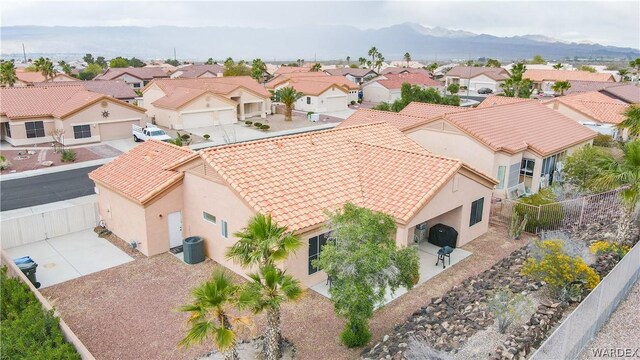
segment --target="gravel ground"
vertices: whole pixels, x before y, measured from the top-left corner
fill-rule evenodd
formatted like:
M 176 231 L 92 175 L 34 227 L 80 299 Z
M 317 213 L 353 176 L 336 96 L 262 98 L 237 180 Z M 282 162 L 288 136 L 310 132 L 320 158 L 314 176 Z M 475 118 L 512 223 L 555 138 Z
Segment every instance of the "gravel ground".
M 177 312 L 176 308 L 190 300 L 190 289 L 208 278 L 216 264 L 211 260 L 195 265 L 185 264 L 169 253 L 148 258 L 136 253 L 132 262 L 44 289 L 42 293 L 54 302 L 62 317 L 98 359 L 193 359 L 208 353 L 212 349 L 206 345 L 187 349 L 179 349 L 175 346 L 184 334 L 187 314 Z M 530 240 L 507 241 L 506 229 L 491 227 L 488 233 L 463 247 L 474 254 L 457 264 L 451 271 L 443 272 L 377 311 L 371 322 L 372 343 L 379 341 L 383 335 L 392 331 L 393 327 L 403 322 L 417 309 L 427 304 L 432 297 L 441 296 L 449 289 L 466 278 L 477 274 L 489 268 L 497 261 L 523 245 Z M 282 334 L 294 344 L 299 359 L 357 359 L 363 348 L 348 349 L 341 345 L 338 337 L 343 325 L 343 320 L 336 317 L 331 302 L 326 298 L 309 289 L 300 301 L 285 305 L 282 310 Z M 257 335 L 263 332 L 264 318 L 260 316 L 255 318 Z M 119 247 L 126 249 L 124 241 L 111 239 Z
M 602 358 L 603 357 L 594 357 L 593 349 L 629 348 L 637 351 L 634 357 L 616 357 L 620 359 L 637 359 L 640 355 L 640 323 L 640 281 L 638 281 L 629 292 L 626 299 L 622 301 L 605 324 L 590 343 L 584 349 L 580 357 L 582 360 Z
M 56 166 L 70 164 L 61 162 L 61 153 L 55 153 L 50 147 L 32 148 L 28 150 L 34 153 L 26 156 L 20 156 L 19 153 L 24 153 L 26 150 L 4 150 L 0 152 L 3 155 L 13 164 L 6 170 L 1 171 L 2 174 L 19 172 L 43 168 L 45 167 L 40 164 L 44 161 L 52 161 L 52 166 Z M 76 159 L 74 163 L 112 157 L 119 155 L 120 151 L 106 144 L 97 145 L 82 147 L 69 147 L 67 148 L 76 152 Z

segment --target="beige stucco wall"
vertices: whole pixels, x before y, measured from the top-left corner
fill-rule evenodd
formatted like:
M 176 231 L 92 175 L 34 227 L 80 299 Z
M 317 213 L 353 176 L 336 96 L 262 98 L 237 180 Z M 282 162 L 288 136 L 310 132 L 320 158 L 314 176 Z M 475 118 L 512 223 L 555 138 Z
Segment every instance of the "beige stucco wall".
M 328 99 L 334 97 L 338 97 L 344 99 L 345 105 L 343 110 L 347 110 L 348 98 L 348 94 L 343 91 L 342 91 L 335 88 L 327 90 L 318 96 L 306 95 L 301 98 L 293 105 L 296 110 L 311 112 L 321 113 L 327 111 L 327 103 Z M 310 104 L 307 104 L 307 97 L 311 98 Z
M 105 222 L 105 226 L 117 236 L 128 244 L 133 240 L 139 243 L 138 248 L 143 254 L 148 255 L 146 218 L 143 206 L 101 185 L 96 185 L 97 191 L 97 200 L 100 219 Z
M 481 88 L 489 88 L 495 92 L 500 90 L 498 82 L 483 74 L 471 78 L 469 85 L 469 90 L 477 90 Z
M 145 221 L 146 225 L 147 241 L 145 245 L 147 257 L 163 253 L 168 251 L 170 247 L 169 242 L 169 233 L 168 214 L 175 212 L 182 211 L 184 206 L 182 185 L 180 185 L 163 195 L 157 200 L 148 205 L 145 209 Z
M 370 102 L 390 102 L 391 95 L 389 90 L 377 82 L 371 82 L 364 86 L 362 90 L 363 92 L 363 100 Z
M 2 139 L 14 146 L 30 145 L 35 144 L 49 143 L 53 142 L 53 138 L 49 135 L 55 128 L 55 120 L 51 118 L 38 118 L 9 120 L 4 116 L 1 117 L 0 122 L 9 122 L 11 131 L 11 137 L 6 136 L 4 128 L 2 130 Z M 25 124 L 27 122 L 36 122 L 39 121 L 43 121 L 45 137 L 27 138 Z
M 116 80 L 122 80 L 131 86 L 133 89 L 140 90 L 144 87 L 144 81 L 141 79 L 137 78 L 125 73 L 126 74 L 124 74 L 113 79 Z

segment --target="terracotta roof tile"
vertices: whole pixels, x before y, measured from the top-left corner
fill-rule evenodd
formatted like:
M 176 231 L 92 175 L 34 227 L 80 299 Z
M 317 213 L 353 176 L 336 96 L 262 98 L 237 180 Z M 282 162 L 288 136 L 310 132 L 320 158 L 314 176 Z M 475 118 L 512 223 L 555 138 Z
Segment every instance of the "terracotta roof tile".
M 592 92 L 579 93 L 560 97 L 552 99 L 547 103 L 559 102 L 601 123 L 618 124 L 625 119 L 623 113 L 630 105 L 618 100 L 612 98 L 597 91 L 590 91 Z
M 464 66 L 455 66 L 446 73 L 446 76 L 450 76 L 462 78 L 467 79 L 476 77 L 480 75 L 485 75 L 489 77 L 494 80 L 499 81 L 509 78 L 508 72 L 504 68 L 486 67 Z
M 410 68 L 402 67 L 387 67 L 381 71 L 381 75 L 394 74 L 408 73 L 413 74 L 422 74 L 426 76 L 430 75 L 428 71 L 424 69 L 420 68 L 414 68 L 408 67 Z
M 431 118 L 449 113 L 463 112 L 471 110 L 470 108 L 464 107 L 445 105 L 424 103 L 416 102 L 412 102 L 399 112 L 400 114 L 416 116 L 424 118 Z
M 594 91 L 598 91 L 612 86 L 616 86 L 618 84 L 608 81 L 587 81 L 573 80 L 569 80 L 571 87 L 567 90 L 563 91 L 565 95 Z
M 346 67 L 341 68 L 324 70 L 327 74 L 338 76 L 342 76 L 351 75 L 355 77 L 363 77 L 369 75 L 377 75 L 376 72 L 371 69 L 356 68 Z
M 625 84 L 621 85 L 609 87 L 601 91 L 601 92 L 605 94 L 609 94 L 631 104 L 640 104 L 640 86 L 636 84 Z
M 527 69 L 524 74 L 523 77 L 536 82 L 547 81 L 569 81 L 573 80 L 588 81 L 609 81 L 614 82 L 615 80 L 612 74 L 602 73 L 592 73 L 587 71 L 571 70 L 557 70 Z
M 183 78 L 170 79 L 156 79 L 149 83 L 142 91 L 144 92 L 151 86 L 155 84 L 160 87 L 168 96 L 179 88 L 187 88 L 204 90 L 219 94 L 228 94 L 239 88 L 244 88 L 264 97 L 270 97 L 271 95 L 266 89 L 255 80 L 248 76 L 235 76 L 231 77 L 193 78 L 181 79 Z
M 72 81 L 48 82 L 34 83 L 33 86 L 45 86 L 49 87 L 54 86 L 82 86 L 87 90 L 111 96 L 117 99 L 131 99 L 138 96 L 135 92 L 128 84 L 121 80 L 89 80 L 87 81 Z
M 476 108 L 483 108 L 508 104 L 516 103 L 526 101 L 538 101 L 534 99 L 517 98 L 502 96 L 493 95 L 485 98 Z
M 388 89 L 400 89 L 403 83 L 408 83 L 414 85 L 420 85 L 428 87 L 439 87 L 444 86 L 439 82 L 432 79 L 428 76 L 420 73 L 397 74 L 393 74 L 389 73 L 384 75 L 380 78 L 371 80 L 371 82 L 376 82 Z
M 165 78 L 169 77 L 162 68 L 153 66 L 149 67 L 141 67 L 137 68 L 133 67 L 121 68 L 111 68 L 107 70 L 102 74 L 96 77 L 95 80 L 113 80 L 126 73 L 136 78 L 149 81 L 156 78 Z
M 183 78 L 197 78 L 208 72 L 214 75 L 221 74 L 224 72 L 224 66 L 217 64 L 213 64 L 209 65 L 190 65 L 186 66 L 176 69 L 176 73 L 178 71 L 182 72 L 176 77 Z
M 368 109 L 360 109 L 354 113 L 338 125 L 337 128 L 343 128 L 353 126 L 383 122 L 393 126 L 401 131 L 426 121 L 425 117 L 413 116 L 400 113 Z
M 16 77 L 21 81 L 28 84 L 41 82 L 45 82 L 46 78 L 42 74 L 41 72 L 33 71 L 24 71 L 24 68 L 17 68 L 16 71 Z M 63 78 L 69 80 L 75 80 L 74 78 L 62 73 L 56 73 L 55 76 L 57 78 Z M 54 82 L 50 80 L 46 82 Z M 63 81 L 58 81 L 61 82 Z
M 194 152 L 187 148 L 153 140 L 141 144 L 110 162 L 89 173 L 89 177 L 97 183 L 105 186 L 139 203 L 144 204 L 161 192 L 182 179 L 183 173 L 164 169 L 186 157 L 192 156 Z
M 288 74 L 291 73 L 310 72 L 311 69 L 308 67 L 298 67 L 280 66 L 274 73 L 274 75 Z

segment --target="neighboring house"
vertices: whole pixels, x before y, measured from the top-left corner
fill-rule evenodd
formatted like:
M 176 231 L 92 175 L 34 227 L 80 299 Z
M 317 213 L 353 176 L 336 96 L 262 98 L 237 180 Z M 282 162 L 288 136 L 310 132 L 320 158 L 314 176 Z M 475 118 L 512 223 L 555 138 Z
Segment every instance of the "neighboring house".
M 224 66 L 217 64 L 210 65 L 189 65 L 181 67 L 175 70 L 170 76 L 172 78 L 190 78 L 213 77 L 222 77 L 224 72 Z
M 77 81 L 77 79 L 63 73 L 57 73 L 51 78 L 46 79 L 44 75 L 40 72 L 32 71 L 34 72 L 26 71 L 25 72 L 24 68 L 16 68 L 16 74 L 17 80 L 14 85 L 14 87 L 31 86 L 37 83 L 45 82 L 52 83 L 56 82 Z
M 185 129 L 237 123 L 251 117 L 257 117 L 265 118 L 271 107 L 271 94 L 252 78 L 247 76 L 230 77 L 201 78 L 187 79 L 157 79 L 148 84 L 142 91 L 144 103 L 147 109 L 147 114 L 156 124 L 174 129 Z
M 271 74 L 275 76 L 294 73 L 305 73 L 310 72 L 311 68 L 309 67 L 305 67 L 285 66 L 281 66 Z
M 629 106 L 629 104 L 612 98 L 597 91 L 594 91 L 558 97 L 545 102 L 546 106 L 554 110 L 599 133 L 610 135 L 617 139 L 628 140 L 628 130 L 619 132 L 616 126 L 625 119 L 624 112 Z
M 378 103 L 382 102 L 391 103 L 401 98 L 401 90 L 402 84 L 407 83 L 425 88 L 435 88 L 442 92 L 442 84 L 421 73 L 403 73 L 399 74 L 387 73 L 371 80 L 362 85 L 363 101 Z
M 324 72 L 330 75 L 339 76 L 344 76 L 350 81 L 354 83 L 359 85 L 363 83 L 364 79 L 368 77 L 373 77 L 378 76 L 376 72 L 370 69 L 353 68 L 345 67 L 341 68 L 325 70 Z
M 274 91 L 286 87 L 292 87 L 296 90 L 304 95 L 294 105 L 294 109 L 302 111 L 320 113 L 334 112 L 346 110 L 350 101 L 357 101 L 359 87 L 344 76 L 337 76 L 329 75 L 324 72 L 310 72 L 306 73 L 292 73 L 280 75 L 271 80 L 264 85 L 267 90 Z
M 573 80 L 569 80 L 570 88 L 564 91 L 564 95 L 569 95 L 579 93 L 589 92 L 594 91 L 598 91 L 614 86 L 618 86 L 619 84 L 608 81 L 587 81 Z
M 493 95 L 485 98 L 476 108 L 483 108 L 502 105 L 522 102 L 525 101 L 529 101 L 538 102 L 535 99 L 531 99 L 511 97 Z
M 445 78 L 445 88 L 452 84 L 457 84 L 462 87 L 466 87 L 470 90 L 476 91 L 482 88 L 489 88 L 495 93 L 501 91 L 501 86 L 505 80 L 509 78 L 509 74 L 504 68 L 486 67 L 462 66 L 455 66 L 446 73 Z
M 360 109 L 339 126 L 346 126 L 352 121 L 365 122 L 386 121 L 397 127 L 427 150 L 435 154 L 460 159 L 482 172 L 489 174 L 500 180 L 494 193 L 498 196 L 516 197 L 526 193 L 536 193 L 540 188 L 553 184 L 559 164 L 566 155 L 591 142 L 597 133 L 578 124 L 573 120 L 534 101 L 525 101 L 516 103 L 477 109 L 457 110 L 447 110 L 438 105 L 434 111 L 434 105 L 422 103 L 411 103 L 399 113 L 383 112 Z
M 604 89 L 600 90 L 601 93 L 610 97 L 624 102 L 628 104 L 640 104 L 640 86 L 637 84 L 629 83 L 625 83 L 625 84 L 608 87 Z
M 384 68 L 381 72 L 381 75 L 392 74 L 422 74 L 429 77 L 430 75 L 429 71 L 426 70 L 422 68 L 400 67 L 386 67 L 388 68 Z
M 109 96 L 86 90 L 83 86 L 56 86 L 41 86 L 0 89 L 0 121 L 2 125 L 2 139 L 14 146 L 19 146 L 53 142 L 51 132 L 57 129 L 65 131 L 64 145 L 72 145 L 120 139 L 131 138 L 132 124 L 139 125 L 146 123 L 145 109 L 132 105 Z
M 523 78 L 530 79 L 533 83 L 535 89 L 548 93 L 554 93 L 552 87 L 556 81 L 584 81 L 607 82 L 615 82 L 615 78 L 612 74 L 602 73 L 592 73 L 587 71 L 571 70 L 545 70 L 527 69 L 523 75 Z
M 453 227 L 459 232 L 458 247 L 487 232 L 492 189 L 497 181 L 456 160 L 431 154 L 389 124 L 378 123 L 274 138 L 211 148 L 194 154 L 169 144 L 149 141 L 89 174 L 96 183 L 100 216 L 108 229 L 127 242 L 136 242 L 143 253 L 149 256 L 161 253 L 181 244 L 184 237 L 197 236 L 204 237 L 207 257 L 246 277 L 247 271 L 225 257 L 226 251 L 238 240 L 232 235 L 242 229 L 256 213 L 271 214 L 274 221 L 299 235 L 305 244 L 285 264 L 287 271 L 307 286 L 326 281 L 326 275 L 311 264 L 319 255 L 328 233 L 326 212 L 338 209 L 348 202 L 393 216 L 397 224 L 396 243 L 402 247 L 414 244 L 416 226 L 429 228 L 439 222 Z
M 86 90 L 110 96 L 119 100 L 135 105 L 136 97 L 139 97 L 136 93 L 128 84 L 121 80 L 97 80 L 79 81 L 71 81 L 59 82 L 54 84 L 50 83 L 35 83 L 34 86 L 46 87 L 55 86 L 83 86 Z
M 140 90 L 154 79 L 167 78 L 170 76 L 160 67 L 141 67 L 137 68 L 131 67 L 126 68 L 112 68 L 108 69 L 102 74 L 96 77 L 94 80 L 121 80 L 127 83 L 135 90 Z
M 394 67 L 399 68 L 419 69 L 423 69 L 426 65 L 421 63 L 417 61 L 410 60 L 407 65 L 407 62 L 404 60 L 394 60 L 390 62 L 390 68 Z

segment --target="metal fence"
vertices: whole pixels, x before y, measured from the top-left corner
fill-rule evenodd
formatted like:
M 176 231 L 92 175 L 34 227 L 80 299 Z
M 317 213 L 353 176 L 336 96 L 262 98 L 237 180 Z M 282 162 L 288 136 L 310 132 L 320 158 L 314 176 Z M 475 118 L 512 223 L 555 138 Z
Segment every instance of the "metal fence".
M 526 214 L 529 220 L 525 231 L 532 233 L 537 233 L 544 231 L 567 229 L 580 226 L 610 218 L 612 214 L 616 215 L 620 206 L 620 188 L 607 192 L 538 206 L 525 204 L 516 200 L 492 198 L 490 220 L 493 224 L 509 226 L 515 213 L 521 218 Z
M 638 243 L 612 270 L 598 285 L 576 308 L 532 355 L 530 359 L 536 360 L 557 359 L 575 359 L 609 318 L 620 302 L 627 294 L 630 289 L 640 277 L 640 243 Z

